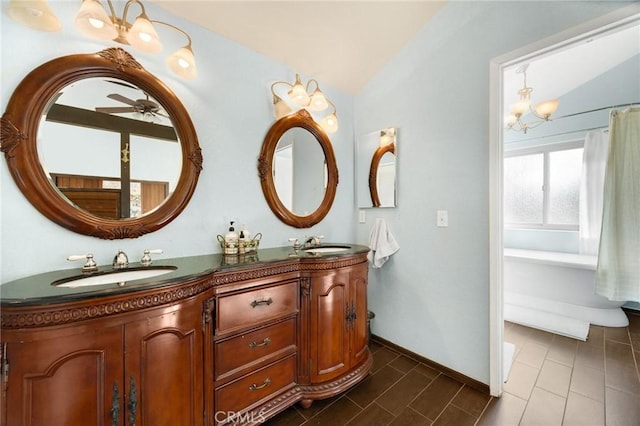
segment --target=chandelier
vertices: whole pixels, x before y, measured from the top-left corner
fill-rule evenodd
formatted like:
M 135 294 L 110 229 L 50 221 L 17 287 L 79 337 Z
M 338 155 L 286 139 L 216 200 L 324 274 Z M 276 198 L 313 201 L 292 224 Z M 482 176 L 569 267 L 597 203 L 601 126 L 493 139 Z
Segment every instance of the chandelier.
M 159 53 L 163 48 L 155 28 L 156 25 L 161 25 L 172 29 L 184 35 L 188 43 L 170 55 L 166 59 L 166 63 L 170 70 L 182 78 L 191 79 L 196 78 L 197 74 L 195 59 L 191 45 L 191 38 L 186 32 L 175 26 L 164 22 L 152 20 L 147 16 L 145 8 L 141 0 L 128 0 L 125 4 L 122 15 L 118 17 L 111 0 L 106 0 L 110 13 L 107 12 L 99 0 L 83 0 L 82 4 L 75 17 L 75 26 L 78 31 L 90 37 L 105 40 L 110 40 L 123 44 L 129 45 L 136 49 L 146 53 Z M 26 26 L 43 31 L 58 31 L 63 27 L 45 0 L 11 0 L 7 12 L 10 17 Z M 131 24 L 127 19 L 128 10 L 134 3 L 139 7 L 140 13 Z
M 282 97 L 276 94 L 275 87 L 278 85 L 284 85 L 288 87 L 287 97 L 294 106 L 317 112 L 326 110 L 330 105 L 333 109 L 333 112 L 324 117 L 320 122 L 320 126 L 328 133 L 333 133 L 337 131 L 338 127 L 338 123 L 335 104 L 326 98 L 320 89 L 318 82 L 314 79 L 309 80 L 306 85 L 303 85 L 299 75 L 297 73 L 294 84 L 283 81 L 276 81 L 271 85 L 271 89 L 275 113 L 275 118 L 279 119 L 293 112 L 293 110 Z M 315 90 L 310 92 L 311 85 L 315 85 Z
M 534 89 L 527 86 L 527 79 L 526 72 L 529 64 L 524 64 L 516 69 L 516 73 L 523 74 L 523 86 L 518 92 L 519 100 L 511 105 L 510 114 L 507 118 L 507 122 L 506 126 L 507 130 L 521 131 L 526 134 L 528 130 L 536 127 L 543 123 L 551 120 L 551 116 L 557 109 L 559 104 L 559 100 L 549 100 L 538 103 L 533 108 L 531 100 L 531 93 Z M 532 114 L 534 118 L 531 122 L 523 122 L 523 116 L 528 113 Z

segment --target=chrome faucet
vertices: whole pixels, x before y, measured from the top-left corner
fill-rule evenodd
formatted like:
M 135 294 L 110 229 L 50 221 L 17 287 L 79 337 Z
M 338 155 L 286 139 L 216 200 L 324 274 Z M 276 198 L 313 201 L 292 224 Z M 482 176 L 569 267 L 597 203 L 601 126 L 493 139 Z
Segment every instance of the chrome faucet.
M 121 249 L 120 248 L 115 256 L 114 255 L 113 266 L 114 268 L 119 269 L 126 268 L 128 265 L 128 258 L 125 252 Z
M 310 236 L 312 237 L 307 237 L 307 238 L 304 245 L 306 247 L 315 247 L 319 245 L 320 245 L 321 239 L 325 237 L 323 236 Z

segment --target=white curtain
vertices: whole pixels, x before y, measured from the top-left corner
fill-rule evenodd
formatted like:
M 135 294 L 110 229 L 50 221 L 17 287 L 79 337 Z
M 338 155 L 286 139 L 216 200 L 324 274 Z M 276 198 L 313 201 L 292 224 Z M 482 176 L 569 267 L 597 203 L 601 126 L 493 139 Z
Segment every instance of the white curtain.
M 609 149 L 609 138 L 608 131 L 602 130 L 587 132 L 584 144 L 580 196 L 579 214 L 580 244 L 580 253 L 584 254 L 597 255 L 602 223 L 603 199 L 604 184 L 606 165 Z
M 623 110 L 613 110 L 610 119 L 610 147 L 605 178 L 603 219 L 596 278 L 596 293 L 604 296 L 611 300 L 640 302 L 640 107 Z

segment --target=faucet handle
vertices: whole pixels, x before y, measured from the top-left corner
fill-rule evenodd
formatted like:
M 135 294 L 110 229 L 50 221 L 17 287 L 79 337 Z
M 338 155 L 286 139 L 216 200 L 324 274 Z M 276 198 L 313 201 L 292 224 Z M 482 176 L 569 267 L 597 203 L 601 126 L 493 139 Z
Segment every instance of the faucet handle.
M 298 250 L 302 247 L 301 246 L 299 242 L 298 238 L 292 237 L 288 239 L 289 242 L 293 242 L 293 246 L 294 250 Z
M 67 257 L 67 261 L 73 261 L 82 260 L 86 259 L 86 261 L 82 268 L 82 272 L 88 272 L 97 271 L 98 269 L 97 265 L 93 258 L 93 253 L 89 253 L 85 255 L 71 255 Z
M 143 255 L 140 261 L 140 262 L 142 266 L 147 266 L 151 265 L 152 261 L 150 254 L 159 254 L 163 253 L 163 249 L 152 249 L 154 250 L 145 249 L 143 253 Z

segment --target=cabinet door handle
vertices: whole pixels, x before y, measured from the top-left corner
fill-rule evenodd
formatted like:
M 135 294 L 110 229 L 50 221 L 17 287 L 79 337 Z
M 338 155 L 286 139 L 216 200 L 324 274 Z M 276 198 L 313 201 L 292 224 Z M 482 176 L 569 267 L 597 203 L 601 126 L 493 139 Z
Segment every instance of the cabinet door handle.
M 130 380 L 130 389 L 128 401 L 129 419 L 129 426 L 135 426 L 136 422 L 137 400 L 137 391 L 134 378 L 131 375 Z
M 111 418 L 112 418 L 111 423 L 112 426 L 119 426 L 120 410 L 121 412 L 120 403 L 120 395 L 119 390 L 118 383 L 119 382 L 115 381 L 113 387 L 112 397 Z
M 253 348 L 267 346 L 270 342 L 270 337 L 269 339 L 268 337 L 264 339 L 262 343 L 252 342 L 248 344 L 249 348 Z
M 261 301 L 255 300 L 250 303 L 251 307 L 254 308 L 260 305 L 267 305 L 267 306 L 273 303 L 273 301 L 271 297 L 268 298 L 270 299 L 264 300 L 259 300 Z
M 262 389 L 269 385 L 271 381 L 270 378 L 267 378 L 263 383 L 262 385 L 252 384 L 247 388 L 252 391 Z
M 349 301 L 347 304 L 345 317 L 346 323 L 346 328 L 348 332 L 350 325 L 350 306 Z

